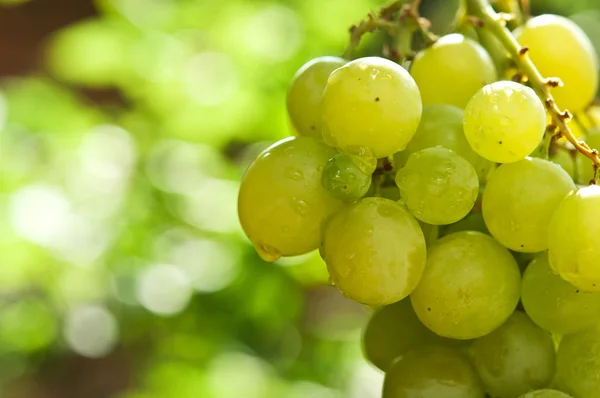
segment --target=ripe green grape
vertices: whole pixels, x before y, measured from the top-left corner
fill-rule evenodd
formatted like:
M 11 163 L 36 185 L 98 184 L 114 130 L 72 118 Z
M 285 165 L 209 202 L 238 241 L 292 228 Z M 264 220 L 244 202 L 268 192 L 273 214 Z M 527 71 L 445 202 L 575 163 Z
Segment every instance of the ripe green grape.
M 321 171 L 329 159 L 337 152 L 320 141 L 310 137 L 292 137 L 280 141 L 265 150 L 255 159 L 246 172 L 241 183 L 238 200 L 238 212 L 241 224 L 246 234 L 254 244 L 259 254 L 267 261 L 275 261 L 281 256 L 290 256 L 306 253 L 317 248 L 321 238 L 320 225 L 323 220 L 342 206 L 342 202 L 330 196 L 321 185 Z
M 515 251 L 533 253 L 548 249 L 548 224 L 554 211 L 571 190 L 575 189 L 575 184 L 568 174 L 559 166 L 546 160 L 528 157 L 518 162 L 500 165 L 491 175 L 484 191 L 482 206 L 482 212 L 486 225 L 493 237 L 506 247 Z
M 306 63 L 298 70 L 293 78 L 287 94 L 287 110 L 293 125 L 299 135 L 321 138 L 321 103 L 324 89 L 330 74 L 336 69 L 344 65 L 347 62 L 341 58 L 329 56 L 314 59 Z
M 373 306 L 392 304 L 404 298 L 411 293 L 419 281 L 425 267 L 426 249 L 424 236 L 416 220 L 396 202 L 383 198 L 367 197 L 345 207 L 335 214 L 325 225 L 321 252 L 326 263 L 332 280 L 344 295 L 360 303 Z
M 593 166 L 589 158 L 585 157 L 582 153 L 578 153 L 576 157 L 577 179 L 577 183 L 584 185 L 588 185 L 593 178 L 594 174 Z M 600 128 L 590 130 L 590 133 L 585 140 L 588 145 L 592 148 L 596 149 L 600 151 Z
M 463 109 L 472 96 L 482 87 L 497 80 L 497 73 L 493 62 L 490 56 L 480 44 L 459 34 L 450 34 L 440 38 L 436 43 L 417 54 L 411 66 L 410 71 L 420 90 L 424 105 L 437 104 L 449 104 Z
M 548 228 L 549 261 L 552 269 L 563 278 L 582 290 L 600 292 L 600 246 L 599 242 L 600 232 L 600 186 L 592 185 L 573 192 L 560 203 L 553 215 Z
M 564 336 L 559 347 L 556 358 L 556 371 L 554 381 L 554 386 L 562 391 L 570 394 L 577 398 L 597 398 L 600 391 L 600 323 L 596 326 L 579 333 Z
M 485 395 L 479 383 L 477 376 L 468 360 L 461 352 L 451 348 L 436 346 L 426 346 L 410 351 L 398 359 L 386 375 L 383 388 L 383 398 L 483 398 Z
M 400 191 L 401 196 L 410 212 L 418 219 L 427 223 L 436 225 L 451 224 L 465 217 L 473 207 L 478 196 L 479 184 L 476 172 L 470 163 L 449 149 L 437 147 L 422 150 L 411 154 L 405 166 L 398 171 L 395 179 Z
M 349 201 L 355 200 L 364 196 L 367 192 L 371 184 L 371 175 L 363 172 L 353 159 L 352 155 L 344 153 L 340 153 L 331 158 L 326 164 L 323 169 L 322 178 L 323 187 L 332 195 L 340 200 Z
M 546 126 L 546 116 L 544 107 L 540 100 L 532 89 L 523 85 L 510 81 L 499 81 L 488 85 L 479 90 L 467 104 L 463 124 L 465 135 L 473 150 L 485 158 L 495 162 L 508 163 L 520 160 L 531 154 L 542 140 Z
M 487 393 L 498 398 L 513 398 L 532 390 L 548 386 L 553 376 L 555 359 L 554 343 L 550 334 L 537 326 L 522 311 L 515 311 L 511 317 L 501 326 L 489 334 L 474 341 L 470 349 L 474 366 Z
M 571 396 L 562 392 L 557 390 L 547 389 L 542 389 L 540 390 L 536 390 L 520 396 L 519 398 L 572 398 Z
M 557 164 L 561 166 L 567 173 L 572 179 L 575 179 L 575 161 L 572 155 L 567 151 L 563 150 L 559 150 L 549 156 L 549 158 L 552 162 Z M 589 167 L 589 159 L 587 161 Z M 591 166 L 590 168 L 590 174 L 591 172 Z
M 486 234 L 490 234 L 486 226 L 481 212 L 476 212 L 468 215 L 464 218 L 457 222 L 446 226 L 442 231 L 442 236 L 445 236 L 454 233 L 462 231 L 475 231 L 480 232 Z
M 572 21 L 564 17 L 555 15 L 541 15 L 528 20 L 523 27 L 516 29 L 514 34 L 520 44 L 529 48 L 528 54 L 540 72 L 545 77 L 558 77 L 564 82 L 564 87 L 552 88 L 552 94 L 558 105 L 562 108 L 566 108 L 575 114 L 591 103 L 596 94 L 598 86 L 598 59 L 592 43 L 582 30 Z
M 398 302 L 379 309 L 371 316 L 363 335 L 363 347 L 366 358 L 381 370 L 386 371 L 391 367 L 394 360 L 408 351 L 424 345 L 436 344 L 450 346 L 456 346 L 465 343 L 461 341 L 444 338 L 433 333 L 422 324 L 417 317 L 408 298 Z
M 590 327 L 599 322 L 600 306 L 600 292 L 583 292 L 572 285 L 553 272 L 548 262 L 548 256 L 544 254 L 535 258 L 527 267 L 523 276 L 522 285 L 522 294 L 521 298 L 523 306 L 526 312 L 534 322 L 544 329 L 554 333 L 563 334 L 575 333 Z
M 422 111 L 421 97 L 416 84 L 408 72 L 398 64 L 383 58 L 375 57 L 368 57 L 355 60 L 338 69 L 331 74 L 325 89 L 322 104 L 322 130 L 323 138 L 327 144 L 343 149 L 354 146 L 371 148 L 377 158 L 386 157 L 404 149 L 414 135 L 420 120 Z
M 397 168 L 403 167 L 411 154 L 423 149 L 440 146 L 452 150 L 471 163 L 477 173 L 480 181 L 484 181 L 494 166 L 492 162 L 482 157 L 472 150 L 465 137 L 463 130 L 463 118 L 464 114 L 463 110 L 452 105 L 438 104 L 424 106 L 421 121 L 415 135 L 404 151 L 399 152 L 394 155 L 394 163 Z
M 471 231 L 465 231 L 448 235 L 429 248 L 425 271 L 418 286 L 411 295 L 412 304 L 419 319 L 430 329 L 439 335 L 457 339 L 471 339 L 486 335 L 502 324 L 511 315 L 519 300 L 520 290 L 520 273 L 516 262 L 508 251 L 488 235 Z

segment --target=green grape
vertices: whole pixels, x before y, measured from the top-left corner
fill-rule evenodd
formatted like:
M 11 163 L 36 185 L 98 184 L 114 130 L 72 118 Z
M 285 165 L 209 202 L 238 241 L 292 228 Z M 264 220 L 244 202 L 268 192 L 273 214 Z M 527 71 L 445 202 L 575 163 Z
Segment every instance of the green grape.
M 322 185 L 331 195 L 339 199 L 347 201 L 352 201 L 362 197 L 366 194 L 369 189 L 371 182 L 371 174 L 365 174 L 353 160 L 351 155 L 342 153 L 336 155 L 329 160 L 323 168 L 322 179 Z
M 425 346 L 411 351 L 400 357 L 385 376 L 382 398 L 484 398 L 485 395 L 473 368 L 461 352 L 451 348 L 436 346 Z
M 471 164 L 463 158 L 446 148 L 436 147 L 421 150 L 412 154 L 404 167 L 397 172 L 396 180 L 401 196 L 410 212 L 421 221 L 431 224 L 440 225 L 453 223 L 465 217 L 473 207 L 477 198 L 479 186 L 477 175 Z
M 419 282 L 425 266 L 426 252 L 425 239 L 417 221 L 398 203 L 384 198 L 367 197 L 349 205 L 335 214 L 325 225 L 321 252 L 326 263 L 332 280 L 344 295 L 360 303 L 373 306 L 391 304 L 408 296 Z
M 529 48 L 528 54 L 542 75 L 546 77 L 560 77 L 565 87 L 557 87 L 552 89 L 552 94 L 558 105 L 562 108 L 577 113 L 592 102 L 598 87 L 598 59 L 592 44 L 583 31 L 572 21 L 564 17 L 555 15 L 541 15 L 530 19 L 521 27 L 515 30 L 514 34 L 520 44 Z
M 536 390 L 520 396 L 519 398 L 572 398 L 571 396 L 562 392 L 557 390 L 547 389 L 542 389 L 540 390 Z
M 535 258 L 527 267 L 523 276 L 521 300 L 526 312 L 534 322 L 544 329 L 554 333 L 563 334 L 575 333 L 590 327 L 599 321 L 600 307 L 600 293 L 582 292 L 553 272 L 548 262 L 548 256 L 544 254 Z
M 576 157 L 577 179 L 577 183 L 584 185 L 588 185 L 593 178 L 594 174 L 593 165 L 590 160 L 582 154 L 578 153 Z M 592 148 L 596 149 L 600 151 L 600 128 L 592 130 L 585 140 L 588 145 Z
M 483 196 L 482 211 L 486 225 L 493 237 L 506 247 L 514 251 L 534 253 L 548 249 L 548 227 L 549 221 L 554 211 L 569 192 L 575 188 L 574 182 L 560 166 L 546 160 L 528 157 L 518 162 L 500 165 L 490 176 Z
M 599 242 L 600 232 L 600 186 L 592 185 L 573 192 L 560 203 L 553 215 L 548 228 L 548 240 L 550 265 L 555 272 L 581 290 L 600 292 L 600 246 Z
M 394 164 L 398 169 L 404 166 L 411 154 L 420 150 L 432 147 L 440 146 L 452 150 L 471 163 L 477 173 L 480 181 L 485 181 L 494 164 L 490 160 L 485 159 L 472 150 L 465 137 L 463 130 L 463 110 L 452 105 L 438 104 L 424 106 L 421 121 L 415 135 L 404 151 L 399 152 L 394 155 Z
M 414 135 L 420 121 L 422 109 L 421 97 L 416 84 L 408 72 L 399 65 L 387 59 L 376 57 L 368 57 L 355 60 L 338 69 L 331 74 L 324 92 L 322 104 L 322 130 L 323 138 L 327 144 L 343 149 L 354 146 L 371 148 L 376 158 L 386 157 L 404 149 Z
M 324 89 L 330 74 L 336 69 L 344 65 L 347 62 L 341 58 L 329 56 L 314 59 L 306 63 L 298 70 L 293 78 L 287 94 L 287 110 L 293 125 L 299 135 L 321 138 L 321 103 Z
M 436 43 L 417 54 L 410 68 L 410 72 L 420 89 L 424 105 L 437 104 L 447 104 L 456 106 L 463 109 L 471 97 L 482 87 L 497 80 L 497 73 L 493 62 L 490 56 L 483 47 L 476 42 L 459 34 L 450 34 L 440 38 Z
M 559 347 L 556 358 L 556 368 L 554 382 L 554 386 L 558 389 L 572 395 L 577 398 L 597 398 L 600 391 L 600 323 L 596 326 L 579 333 L 564 336 Z
M 531 390 L 548 386 L 552 378 L 554 371 L 555 358 L 554 343 L 550 334 L 537 326 L 522 311 L 515 311 L 511 317 L 501 326 L 489 334 L 474 341 L 470 349 L 473 363 L 487 393 L 498 398 L 513 398 Z
M 381 308 L 373 313 L 365 329 L 363 336 L 363 345 L 365 356 L 368 360 L 380 369 L 386 371 L 391 367 L 395 359 L 412 349 L 425 345 L 435 344 L 449 346 L 457 346 L 465 342 L 444 338 L 433 333 L 421 323 L 414 312 L 409 299 L 407 298 L 399 302 Z
M 445 236 L 454 233 L 462 231 L 475 231 L 480 232 L 486 234 L 490 234 L 486 226 L 481 212 L 476 212 L 468 215 L 464 218 L 457 222 L 446 226 L 442 232 L 442 236 Z
M 552 162 L 557 164 L 561 166 L 565 170 L 569 176 L 573 179 L 575 178 L 575 161 L 572 155 L 568 151 L 564 150 L 558 150 L 549 156 L 549 158 Z M 590 169 L 591 172 L 591 166 Z
M 429 249 L 425 271 L 418 286 L 411 295 L 412 304 L 419 319 L 430 329 L 439 335 L 457 339 L 471 339 L 486 335 L 501 325 L 513 312 L 519 300 L 520 290 L 520 274 L 517 264 L 508 251 L 489 236 L 478 232 L 464 231 L 449 235 L 439 240 Z
M 262 258 L 268 261 L 275 261 L 281 256 L 288 256 L 306 253 L 317 248 L 321 239 L 320 226 L 323 220 L 342 206 L 342 202 L 331 197 L 321 185 L 321 172 L 328 160 L 337 153 L 334 149 L 311 137 L 292 137 L 280 141 L 265 150 L 255 159 L 246 172 L 241 182 L 238 200 L 238 212 L 241 224 L 246 234 L 254 244 Z
M 464 131 L 467 140 L 475 152 L 485 158 L 495 162 L 504 163 L 516 162 L 531 154 L 538 146 L 542 139 L 546 128 L 546 115 L 544 107 L 540 100 L 532 89 L 512 81 L 498 81 L 482 88 L 474 95 L 467 105 L 463 122 Z

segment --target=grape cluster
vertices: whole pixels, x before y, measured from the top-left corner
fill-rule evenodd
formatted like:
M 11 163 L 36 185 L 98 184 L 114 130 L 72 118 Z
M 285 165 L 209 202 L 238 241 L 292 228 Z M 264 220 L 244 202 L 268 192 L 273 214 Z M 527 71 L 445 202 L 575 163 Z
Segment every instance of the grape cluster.
M 487 51 L 476 41 L 453 32 L 417 53 L 408 70 L 386 58 L 366 57 L 349 61 L 334 57 L 317 58 L 304 65 L 292 80 L 286 105 L 296 136 L 281 140 L 265 150 L 253 161 L 242 181 L 239 194 L 239 216 L 243 228 L 262 258 L 269 261 L 318 249 L 327 266 L 331 281 L 344 295 L 375 310 L 363 336 L 365 357 L 386 373 L 383 398 L 405 397 L 600 398 L 600 185 L 587 185 L 595 176 L 588 159 L 562 147 L 553 150 L 549 161 L 544 150 L 548 119 L 545 105 L 530 86 L 502 79 Z M 557 89 L 556 97 L 576 113 L 582 111 L 596 93 L 598 63 L 588 38 L 571 22 L 561 17 L 545 15 L 531 19 L 514 33 L 545 75 L 562 77 L 566 86 Z M 590 128 L 588 142 L 600 147 L 600 131 Z

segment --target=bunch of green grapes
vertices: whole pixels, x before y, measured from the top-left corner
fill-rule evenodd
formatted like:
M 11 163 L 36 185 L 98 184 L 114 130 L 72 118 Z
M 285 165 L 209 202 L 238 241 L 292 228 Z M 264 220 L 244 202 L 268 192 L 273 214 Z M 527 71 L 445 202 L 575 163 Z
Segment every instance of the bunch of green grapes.
M 555 129 L 547 112 L 557 112 L 545 95 L 549 89 L 558 104 L 583 114 L 596 92 L 598 62 L 587 37 L 572 22 L 561 17 L 547 15 L 531 18 L 512 33 L 501 26 L 491 32 L 502 37 L 492 43 L 521 43 L 529 48 L 511 56 L 523 57 L 545 76 L 560 78 L 565 86 L 547 89 L 548 82 L 497 80 L 508 72 L 498 69 L 485 48 L 475 40 L 454 32 L 417 51 L 412 61 L 400 64 L 385 58 L 372 56 L 350 60 L 334 57 L 319 57 L 299 68 L 288 91 L 287 108 L 295 136 L 275 143 L 256 158 L 242 179 L 239 196 L 240 223 L 261 257 L 269 262 L 319 249 L 332 283 L 349 299 L 376 308 L 362 335 L 365 358 L 386 373 L 383 398 L 477 397 L 512 398 L 600 398 L 600 186 L 596 185 L 598 176 L 588 158 L 562 139 L 550 139 Z M 600 147 L 600 128 L 591 121 L 579 126 L 577 137 L 587 138 L 589 147 Z M 484 0 L 468 0 L 469 4 L 486 4 Z

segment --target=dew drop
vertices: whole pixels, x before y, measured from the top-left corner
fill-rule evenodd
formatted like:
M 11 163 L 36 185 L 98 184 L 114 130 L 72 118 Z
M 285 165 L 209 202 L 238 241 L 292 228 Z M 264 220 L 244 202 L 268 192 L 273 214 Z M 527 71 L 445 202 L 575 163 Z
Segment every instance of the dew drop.
M 256 245 L 257 252 L 262 259 L 268 262 L 273 262 L 277 260 L 281 257 L 281 253 L 274 247 L 265 243 L 261 243 Z

